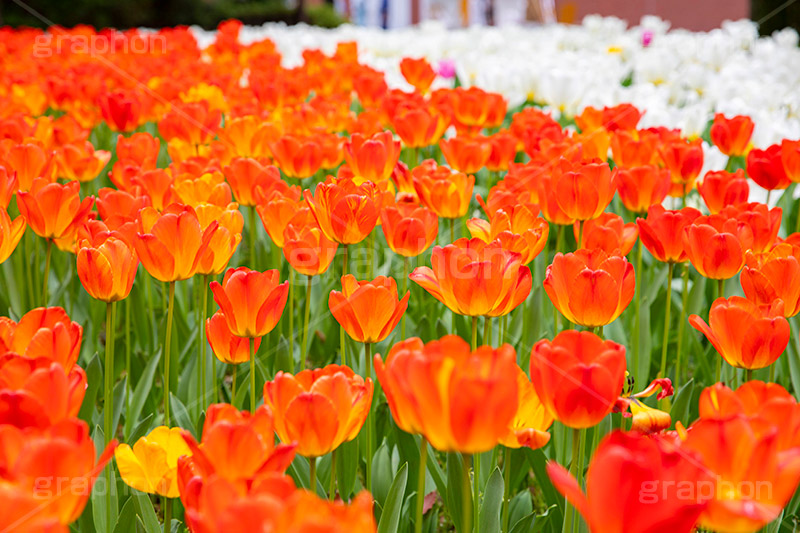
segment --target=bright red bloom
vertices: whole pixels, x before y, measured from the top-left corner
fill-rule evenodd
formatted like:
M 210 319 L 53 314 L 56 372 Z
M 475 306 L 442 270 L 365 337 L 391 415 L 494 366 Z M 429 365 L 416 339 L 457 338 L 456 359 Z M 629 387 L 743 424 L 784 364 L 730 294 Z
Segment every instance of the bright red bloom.
M 702 276 L 712 279 L 728 279 L 733 277 L 744 267 L 745 253 L 746 249 L 735 229 L 729 224 L 726 229 L 724 221 L 717 215 L 710 217 L 700 217 L 683 229 L 683 242 L 684 252 L 692 264 Z
M 288 184 L 281 180 L 279 171 L 276 167 L 262 164 L 257 160 L 249 158 L 234 158 L 229 165 L 223 168 L 223 172 L 230 186 L 235 199 L 242 206 L 251 207 L 259 204 L 259 199 L 268 197 L 274 189 L 282 191 L 289 189 Z
M 701 138 L 691 141 L 681 139 L 663 143 L 659 149 L 659 153 L 665 165 L 670 170 L 672 185 L 670 196 L 677 197 L 684 197 L 694 186 L 694 182 L 702 170 L 704 157 Z
M 581 221 L 589 220 L 598 217 L 610 203 L 617 189 L 616 172 L 611 171 L 608 164 L 604 163 L 587 163 L 573 166 L 568 169 L 564 164 L 559 167 L 553 178 L 556 200 L 560 208 L 569 218 Z
M 206 330 L 207 340 L 215 356 L 221 361 L 227 364 L 239 364 L 249 361 L 250 357 L 250 339 L 245 337 L 239 337 L 232 334 L 222 311 L 218 311 L 210 318 L 206 319 Z M 254 340 L 254 351 L 257 353 L 261 343 L 261 338 L 259 337 Z
M 701 212 L 696 209 L 689 207 L 673 211 L 667 210 L 660 205 L 654 205 L 648 209 L 647 219 L 637 218 L 637 222 L 639 229 L 639 235 L 642 243 L 658 261 L 678 263 L 686 261 L 688 258 L 684 244 L 683 237 L 684 228 L 692 224 L 695 219 L 701 216 Z
M 0 318 L 0 348 L 4 352 L 10 351 L 31 359 L 40 358 L 46 358 L 60 363 L 65 371 L 70 371 L 79 358 L 83 330 L 79 324 L 70 320 L 63 308 L 57 307 L 40 307 L 32 310 L 27 313 L 16 323 L 7 318 Z
M 270 150 L 277 165 L 287 177 L 301 179 L 313 176 L 320 168 L 322 164 L 322 149 L 313 137 L 301 137 L 293 135 L 283 135 L 276 141 L 270 144 Z
M 792 182 L 789 178 L 783 165 L 781 145 L 775 144 L 764 150 L 758 149 L 753 149 L 747 154 L 746 165 L 747 175 L 757 184 L 767 190 L 779 190 L 786 189 Z
M 730 156 L 741 156 L 745 154 L 747 150 L 754 128 L 754 124 L 751 118 L 747 116 L 738 115 L 728 119 L 724 114 L 716 113 L 710 129 L 710 137 L 713 144 L 724 154 Z
M 732 173 L 725 171 L 709 171 L 704 177 L 702 182 L 698 187 L 698 191 L 712 214 L 718 213 L 724 208 L 728 206 L 735 206 L 743 203 L 747 203 L 749 195 L 749 185 L 742 169 L 738 169 L 736 172 Z
M 142 107 L 140 97 L 131 91 L 118 90 L 113 92 L 102 95 L 99 101 L 100 110 L 103 118 L 108 125 L 113 131 L 124 132 L 132 131 L 140 125 Z
M 746 255 L 746 265 L 742 271 L 740 280 L 745 296 L 759 306 L 770 306 L 778 299 L 782 300 L 784 316 L 789 317 L 795 316 L 800 310 L 800 247 L 787 243 L 782 243 L 777 245 L 768 252 L 760 254 L 754 254 L 749 251 Z

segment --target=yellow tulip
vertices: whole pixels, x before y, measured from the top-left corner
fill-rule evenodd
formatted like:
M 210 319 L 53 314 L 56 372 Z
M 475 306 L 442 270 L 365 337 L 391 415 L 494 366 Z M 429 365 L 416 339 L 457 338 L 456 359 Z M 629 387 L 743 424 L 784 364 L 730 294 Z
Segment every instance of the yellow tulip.
M 149 434 L 139 439 L 132 448 L 126 444 L 119 445 L 116 450 L 115 456 L 120 474 L 125 483 L 137 490 L 148 493 L 153 493 L 172 498 L 179 496 L 177 481 L 177 464 L 179 456 L 192 455 L 181 434 L 182 429 L 159 426 Z

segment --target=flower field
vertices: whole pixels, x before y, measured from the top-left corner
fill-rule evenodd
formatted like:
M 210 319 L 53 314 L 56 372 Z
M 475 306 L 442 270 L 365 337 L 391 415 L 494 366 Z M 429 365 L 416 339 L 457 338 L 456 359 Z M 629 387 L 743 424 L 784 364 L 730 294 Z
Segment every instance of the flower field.
M 543 532 L 648 533 L 794 531 L 798 524 L 800 469 L 800 336 L 800 206 L 793 196 L 800 180 L 799 55 L 796 32 L 758 39 L 751 24 L 735 23 L 705 35 L 671 30 L 655 19 L 628 30 L 616 20 L 589 18 L 582 26 L 445 31 L 432 27 L 390 32 L 274 27 L 254 29 L 229 20 L 212 33 L 195 30 L 0 29 L 0 353 L 0 532 L 156 533 L 160 531 L 301 533 Z

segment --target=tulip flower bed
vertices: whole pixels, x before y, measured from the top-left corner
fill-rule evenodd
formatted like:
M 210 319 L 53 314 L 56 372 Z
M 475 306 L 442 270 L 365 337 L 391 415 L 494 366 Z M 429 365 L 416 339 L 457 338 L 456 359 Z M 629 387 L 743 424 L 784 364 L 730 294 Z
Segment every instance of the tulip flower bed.
M 639 124 L 646 110 L 627 103 L 562 112 L 532 100 L 511 108 L 504 95 L 474 87 L 448 86 L 425 59 L 403 58 L 398 68 L 413 91 L 389 89 L 384 73 L 361 63 L 357 44 L 341 41 L 332 54 L 307 48 L 300 66 L 287 67 L 272 40 L 241 44 L 238 24 L 230 21 L 202 50 L 187 29 L 119 33 L 53 29 L 43 57 L 40 32 L 4 30 L 0 130 L 0 310 L 0 431 L 0 531 L 125 533 L 137 531 L 402 532 L 737 532 L 794 530 L 800 499 L 800 354 L 795 315 L 800 311 L 800 210 L 792 195 L 800 178 L 800 140 L 752 146 L 754 123 L 748 116 L 708 114 L 702 136 Z M 708 152 L 724 153 L 726 167 L 703 172 Z M 80 48 L 96 38 L 115 45 L 101 52 Z M 767 203 L 752 202 L 755 192 L 766 191 Z

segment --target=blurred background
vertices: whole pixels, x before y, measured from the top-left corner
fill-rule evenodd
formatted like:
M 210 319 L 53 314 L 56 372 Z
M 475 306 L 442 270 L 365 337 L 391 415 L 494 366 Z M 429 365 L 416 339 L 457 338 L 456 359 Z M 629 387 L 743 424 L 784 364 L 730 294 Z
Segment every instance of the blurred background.
M 349 21 L 355 24 L 388 28 L 401 27 L 430 20 L 438 20 L 451 27 L 479 24 L 495 25 L 528 23 L 579 22 L 588 14 L 614 15 L 635 24 L 645 15 L 656 15 L 670 22 L 672 27 L 700 31 L 719 27 L 722 21 L 750 18 L 758 22 L 762 35 L 786 27 L 800 28 L 800 0 L 68 0 L 0 0 L 0 21 L 3 25 L 44 27 L 52 23 L 67 26 L 82 24 L 117 28 L 198 25 L 208 29 L 214 28 L 222 20 L 236 18 L 251 26 L 268 22 L 305 23 L 332 28 Z

